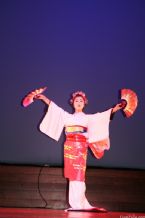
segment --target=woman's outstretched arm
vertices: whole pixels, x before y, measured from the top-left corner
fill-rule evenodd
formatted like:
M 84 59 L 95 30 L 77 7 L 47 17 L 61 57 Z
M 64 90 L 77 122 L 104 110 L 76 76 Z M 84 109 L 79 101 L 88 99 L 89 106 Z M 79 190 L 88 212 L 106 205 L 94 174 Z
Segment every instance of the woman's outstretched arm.
M 113 108 L 112 111 L 112 113 L 114 113 L 121 109 L 125 108 L 127 103 L 125 100 L 121 100 L 121 103 L 116 104 Z
M 34 99 L 42 100 L 43 102 L 49 106 L 51 101 L 51 100 L 46 97 L 45 95 L 41 94 L 37 95 L 36 95 Z
M 127 102 L 125 100 L 121 100 L 121 103 L 116 104 L 112 109 L 110 119 L 111 121 L 113 118 L 115 113 L 120 110 L 126 107 Z

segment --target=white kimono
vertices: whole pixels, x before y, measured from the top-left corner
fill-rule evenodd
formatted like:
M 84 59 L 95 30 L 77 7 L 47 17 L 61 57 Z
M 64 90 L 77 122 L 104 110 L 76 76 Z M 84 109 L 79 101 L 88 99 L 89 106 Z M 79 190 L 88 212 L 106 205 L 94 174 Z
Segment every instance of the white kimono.
M 91 114 L 86 114 L 82 112 L 78 113 L 71 114 L 65 111 L 61 108 L 57 106 L 54 102 L 51 102 L 49 106 L 48 110 L 42 121 L 40 125 L 40 130 L 47 135 L 57 141 L 58 141 L 62 132 L 64 127 L 76 125 L 80 126 L 87 127 L 87 132 L 84 133 L 85 137 L 86 137 L 90 147 L 94 154 L 97 158 L 101 158 L 102 156 L 103 155 L 99 156 L 98 154 L 103 153 L 104 155 L 104 150 L 110 148 L 109 137 L 109 125 L 111 112 L 112 108 L 106 111 L 101 113 Z M 91 206 L 86 198 L 85 194 L 86 186 L 84 181 L 71 181 L 70 179 L 69 184 L 69 203 L 72 209 L 88 209 L 93 208 L 95 207 Z
M 40 130 L 45 134 L 57 141 L 58 141 L 63 130 L 63 128 L 67 126 L 78 125 L 82 126 L 87 127 L 87 133 L 86 137 L 88 138 L 88 142 L 90 143 L 94 143 L 102 141 L 107 139 L 108 141 L 106 148 L 104 148 L 108 150 L 110 148 L 109 139 L 109 125 L 111 112 L 112 108 L 104 112 L 93 114 L 86 114 L 82 112 L 78 113 L 71 114 L 65 111 L 61 108 L 57 106 L 54 102 L 51 102 L 49 106 L 48 110 L 40 125 Z

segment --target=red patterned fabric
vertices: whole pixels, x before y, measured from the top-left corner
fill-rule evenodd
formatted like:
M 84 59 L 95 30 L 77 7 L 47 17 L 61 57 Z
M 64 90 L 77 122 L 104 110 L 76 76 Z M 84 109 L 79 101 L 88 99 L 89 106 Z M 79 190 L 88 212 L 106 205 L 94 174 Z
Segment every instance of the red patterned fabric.
M 66 138 L 66 141 L 64 145 L 64 176 L 70 180 L 81 181 L 85 181 L 86 162 L 87 157 L 88 143 L 87 144 L 86 139 L 83 135 L 75 134 L 68 134 Z
M 101 159 L 104 155 L 104 150 L 108 150 L 110 147 L 109 143 L 109 139 L 107 137 L 107 139 L 92 143 L 89 143 L 89 146 L 94 155 L 97 159 Z

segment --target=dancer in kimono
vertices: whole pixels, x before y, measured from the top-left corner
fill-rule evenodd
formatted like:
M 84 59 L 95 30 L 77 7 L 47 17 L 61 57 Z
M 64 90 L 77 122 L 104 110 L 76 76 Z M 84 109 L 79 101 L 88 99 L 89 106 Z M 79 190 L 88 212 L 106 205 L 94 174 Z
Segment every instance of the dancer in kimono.
M 45 134 L 57 141 L 58 141 L 64 128 L 65 130 L 66 139 L 64 145 L 64 175 L 69 181 L 69 203 L 70 207 L 69 210 L 93 210 L 106 211 L 102 208 L 97 208 L 91 205 L 88 201 L 85 195 L 86 188 L 85 181 L 86 164 L 88 147 L 90 148 L 97 159 L 103 158 L 104 151 L 110 149 L 109 132 L 109 123 L 111 118 L 117 111 L 121 109 L 125 106 L 125 102 L 119 103 L 113 107 L 104 112 L 93 114 L 86 114 L 82 111 L 88 102 L 86 95 L 82 91 L 78 91 L 73 93 L 70 102 L 74 110 L 73 115 L 67 112 L 58 106 L 52 101 L 48 99 L 45 95 L 41 94 L 36 95 L 35 98 L 43 101 L 47 106 L 48 104 L 48 109 L 40 125 L 40 130 Z

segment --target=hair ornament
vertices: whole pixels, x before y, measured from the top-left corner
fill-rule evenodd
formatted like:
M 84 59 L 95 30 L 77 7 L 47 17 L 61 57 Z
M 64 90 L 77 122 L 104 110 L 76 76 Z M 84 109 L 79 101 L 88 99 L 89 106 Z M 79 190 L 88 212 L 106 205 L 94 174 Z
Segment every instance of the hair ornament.
M 88 104 L 88 100 L 85 93 L 81 91 L 77 91 L 73 93 L 71 99 L 70 98 L 70 103 L 73 104 L 75 98 L 79 96 L 80 96 L 84 99 L 84 103 L 87 104 Z

